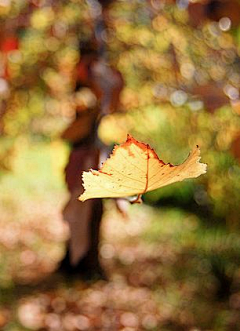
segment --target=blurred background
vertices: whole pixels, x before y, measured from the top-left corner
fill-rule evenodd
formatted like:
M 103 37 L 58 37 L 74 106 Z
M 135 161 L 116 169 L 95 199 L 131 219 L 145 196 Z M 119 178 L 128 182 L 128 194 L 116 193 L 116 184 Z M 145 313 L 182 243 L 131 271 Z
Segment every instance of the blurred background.
M 240 121 L 240 2 L 236 0 L 118 0 L 114 1 L 52 0 L 0 0 L 0 329 L 4 331 L 37 330 L 41 331 L 90 330 L 187 330 L 191 331 L 204 330 L 240 330 Z M 111 93 L 111 99 L 118 99 L 118 106 L 102 115 L 95 128 L 102 145 L 111 147 L 126 140 L 127 133 L 131 133 L 135 138 L 150 144 L 165 162 L 181 163 L 196 144 L 200 145 L 203 162 L 209 164 L 207 173 L 199 178 L 178 183 L 144 195 L 144 205 L 130 206 L 126 204 L 121 206 L 124 212 L 119 213 L 112 200 L 104 201 L 99 250 L 99 259 L 108 279 L 89 283 L 77 277 L 64 277 L 56 271 L 65 253 L 70 234 L 68 224 L 63 220 L 62 210 L 69 196 L 64 179 L 64 172 L 71 146 L 62 136 L 74 120 L 78 104 L 76 92 L 78 82 L 83 81 L 84 71 L 80 65 L 86 55 L 79 45 L 91 39 L 94 33 L 97 40 L 99 22 L 104 24 L 96 49 L 109 68 L 122 77 L 117 92 L 110 88 L 114 75 L 109 74 L 105 85 L 93 75 L 85 85 L 96 92 L 101 84 L 101 93 Z M 86 98 L 92 102 L 95 96 L 88 94 Z

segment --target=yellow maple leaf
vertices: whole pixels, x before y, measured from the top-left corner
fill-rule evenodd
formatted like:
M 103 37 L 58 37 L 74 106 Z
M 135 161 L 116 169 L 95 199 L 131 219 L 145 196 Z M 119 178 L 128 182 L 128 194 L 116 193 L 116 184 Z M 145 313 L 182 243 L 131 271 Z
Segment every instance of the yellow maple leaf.
M 152 148 L 147 144 L 135 140 L 132 136 L 128 135 L 126 142 L 120 145 L 115 147 L 112 153 L 102 166 L 99 171 L 91 170 L 87 172 L 82 172 L 83 184 L 85 191 L 79 198 L 80 201 L 83 201 L 94 198 L 112 198 L 127 197 L 137 195 L 137 199 L 133 202 L 141 202 L 141 195 L 149 191 L 189 178 L 195 178 L 206 172 L 207 165 L 199 162 L 200 158 L 200 150 L 198 146 L 194 148 L 187 158 L 182 164 L 174 166 L 170 163 L 166 164 L 160 159 Z

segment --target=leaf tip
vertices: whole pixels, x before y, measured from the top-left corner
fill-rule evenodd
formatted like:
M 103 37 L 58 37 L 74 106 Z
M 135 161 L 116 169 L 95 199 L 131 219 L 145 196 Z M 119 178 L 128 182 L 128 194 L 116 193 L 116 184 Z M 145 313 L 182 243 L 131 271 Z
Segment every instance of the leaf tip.
M 200 154 L 201 154 L 200 147 L 199 145 L 196 145 L 196 150 L 195 148 L 197 155 L 196 153 L 197 157 L 197 162 L 196 162 L 200 168 L 200 172 L 202 172 L 198 175 L 205 174 L 207 171 L 207 164 L 200 162 L 201 157 Z M 194 151 L 193 152 L 194 154 Z
M 132 137 L 132 135 L 128 133 L 127 136 L 126 144 L 128 141 L 128 143 L 131 142 L 136 140 Z

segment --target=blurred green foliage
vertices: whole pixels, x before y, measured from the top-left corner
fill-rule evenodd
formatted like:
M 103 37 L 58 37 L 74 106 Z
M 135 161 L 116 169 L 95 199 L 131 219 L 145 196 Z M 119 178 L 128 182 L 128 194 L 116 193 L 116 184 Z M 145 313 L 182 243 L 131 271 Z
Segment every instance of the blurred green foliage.
M 215 213 L 228 219 L 227 224 L 235 226 L 238 219 L 239 193 L 239 161 L 232 152 L 232 145 L 239 133 L 239 87 L 240 83 L 239 70 L 239 47 L 230 31 L 218 22 L 207 21 L 198 30 L 190 25 L 187 10 L 167 2 L 162 6 L 151 2 L 117 1 L 109 7 L 106 22 L 108 27 L 106 39 L 111 64 L 117 66 L 124 76 L 125 88 L 122 94 L 122 109 L 127 113 L 122 115 L 125 128 L 119 132 L 119 136 L 113 134 L 115 127 L 110 118 L 105 122 L 103 140 L 108 143 L 125 139 L 126 131 L 131 131 L 138 138 L 151 143 L 165 160 L 180 163 L 194 144 L 200 144 L 204 162 L 208 163 L 208 174 L 199 179 L 206 196 L 205 203 L 213 204 Z M 18 135 L 28 132 L 30 136 L 41 139 L 55 139 L 71 120 L 74 113 L 72 98 L 74 86 L 74 70 L 81 55 L 78 50 L 79 42 L 85 40 L 91 35 L 94 23 L 86 1 L 9 1 L 0 5 L 1 44 L 0 50 L 1 70 L 1 100 L 5 115 L 1 120 L 2 133 L 1 140 L 1 165 L 8 168 L 15 153 L 11 152 L 18 143 Z M 4 81 L 9 85 L 4 89 Z
M 166 297 L 160 288 L 156 289 L 156 296 L 162 305 L 164 299 L 172 308 L 172 318 L 180 319 L 180 311 L 184 305 L 184 300 L 180 300 L 183 291 L 179 279 L 184 278 L 187 283 L 196 287 L 194 299 L 186 301 L 192 317 L 203 315 L 203 320 L 193 324 L 208 329 L 211 324 L 213 330 L 225 330 L 227 321 L 236 318 L 234 313 L 239 307 L 233 298 L 229 301 L 230 307 L 218 305 L 198 296 L 204 286 L 205 292 L 216 293 L 218 285 L 232 287 L 239 284 L 239 266 L 240 164 L 240 107 L 239 90 L 240 86 L 239 27 L 232 29 L 222 22 L 206 19 L 198 28 L 191 25 L 190 12 L 178 5 L 181 1 L 114 1 L 106 13 L 107 33 L 105 37 L 108 48 L 109 62 L 124 75 L 125 86 L 121 96 L 121 111 L 104 117 L 99 128 L 99 137 L 108 145 L 125 141 L 128 132 L 141 141 L 149 143 L 163 160 L 175 164 L 182 162 L 195 144 L 201 146 L 202 162 L 209 164 L 207 174 L 198 179 L 176 184 L 145 195 L 146 202 L 159 207 L 168 199 L 176 203 L 180 209 L 165 210 L 153 215 L 148 211 L 148 217 L 153 220 L 141 240 L 166 246 L 180 259 L 180 263 L 171 262 L 164 264 L 169 284 Z M 38 0 L 0 1 L 0 135 L 1 196 L 3 200 L 2 215 L 12 225 L 17 217 L 24 224 L 27 208 L 34 209 L 37 203 L 51 212 L 46 214 L 47 224 L 60 219 L 51 210 L 64 200 L 62 172 L 67 155 L 67 147 L 58 142 L 57 138 L 74 117 L 73 93 L 75 85 L 75 67 L 81 57 L 79 50 L 79 41 L 87 40 L 92 34 L 94 24 L 87 3 L 81 0 L 61 1 Z M 21 251 L 36 252 L 38 257 L 17 251 L 13 259 L 16 263 L 11 270 L 11 260 L 7 258 L 0 271 L 1 284 L 10 283 L 12 278 L 23 279 L 28 277 L 23 271 L 27 266 L 31 278 L 36 271 L 28 266 L 30 260 L 43 262 L 47 272 L 54 268 L 52 262 L 40 256 L 47 255 L 55 228 L 48 225 L 42 236 L 48 238 L 45 248 L 41 248 L 42 243 L 36 226 L 21 246 Z M 10 246 L 21 232 L 21 225 L 9 238 Z M 4 245 L 1 261 L 5 259 L 8 242 L 1 236 Z M 58 249 L 53 248 L 53 259 L 59 259 L 60 254 Z M 20 272 L 14 269 L 21 259 Z M 35 224 L 33 219 L 27 226 L 28 230 Z M 210 323 L 211 314 L 215 314 L 214 323 Z M 192 204 L 195 209 L 182 211 Z M 12 174 L 6 174 L 5 169 L 12 169 Z M 10 233 L 10 226 L 1 233 Z M 195 215 L 200 210 L 209 212 Z M 61 236 L 56 236 L 56 241 L 62 241 Z M 37 218 L 39 223 L 43 222 L 42 217 Z M 35 247 L 32 239 L 37 238 Z M 239 290 L 236 295 L 239 303 Z M 29 207 L 31 199 L 34 203 Z
M 210 209 L 216 218 L 223 219 L 229 229 L 239 228 L 240 185 L 239 148 L 232 148 L 240 133 L 239 100 L 240 74 L 239 46 L 236 42 L 239 28 L 232 30 L 221 22 L 205 20 L 199 28 L 191 27 L 191 13 L 176 3 L 167 2 L 161 5 L 154 2 L 140 1 L 115 1 L 109 7 L 105 16 L 107 27 L 106 39 L 110 64 L 118 68 L 124 77 L 125 85 L 121 98 L 121 112 L 107 116 L 103 119 L 99 129 L 100 138 L 108 144 L 125 140 L 126 134 L 130 131 L 137 139 L 150 143 L 165 162 L 177 163 L 182 162 L 194 145 L 200 145 L 203 161 L 209 165 L 207 174 L 194 181 L 179 184 L 148 194 L 146 201 L 155 203 L 162 198 L 173 196 L 186 203 L 192 199 L 203 208 Z M 15 152 L 21 145 L 21 136 L 28 133 L 30 139 L 50 141 L 57 138 L 74 116 L 73 92 L 75 84 L 75 67 L 81 56 L 79 52 L 79 42 L 86 40 L 92 35 L 94 23 L 88 4 L 84 1 L 12 1 L 1 4 L 0 16 L 1 34 L 0 56 L 2 71 L 0 85 L 2 89 L 1 100 L 4 115 L 1 119 L 1 168 L 9 168 L 14 162 Z M 3 81 L 7 82 L 8 88 L 3 89 Z
M 67 233 L 65 228 L 61 222 L 61 215 L 60 210 L 66 198 L 64 187 L 63 169 L 66 162 L 68 149 L 61 141 L 55 141 L 50 143 L 35 141 L 34 145 L 27 137 L 20 137 L 17 146 L 14 151 L 14 161 L 12 164 L 12 171 L 1 177 L 0 209 L 1 217 L 0 226 L 1 230 L 0 239 L 0 287 L 9 287 L 17 280 L 24 283 L 30 281 L 39 276 L 38 267 L 44 273 L 55 268 L 56 262 L 60 259 L 64 252 L 64 248 L 63 241 L 66 239 Z

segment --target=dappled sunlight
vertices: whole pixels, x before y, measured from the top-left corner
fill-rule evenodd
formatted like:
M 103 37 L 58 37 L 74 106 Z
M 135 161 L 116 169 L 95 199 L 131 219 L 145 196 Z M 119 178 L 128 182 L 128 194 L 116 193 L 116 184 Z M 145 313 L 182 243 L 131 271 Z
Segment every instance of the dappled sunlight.
M 0 0 L 0 331 L 74 331 L 81 330 L 132 331 L 136 330 L 167 331 L 238 331 L 240 323 L 240 222 L 240 5 L 238 0 L 207 0 L 187 1 L 183 0 L 147 1 L 109 0 Z M 153 149 L 164 162 L 180 166 L 197 144 L 201 151 L 201 162 L 207 165 L 207 172 L 196 178 L 192 178 L 148 192 L 148 173 L 154 173 L 154 167 L 148 168 L 152 153 L 147 146 L 147 166 L 137 154 L 135 164 L 127 163 L 134 150 L 125 151 L 114 163 L 117 174 L 112 180 L 128 186 L 127 190 L 114 192 L 120 199 L 91 199 L 81 203 L 77 198 L 83 193 L 82 172 L 101 169 L 101 164 L 108 158 L 113 146 L 125 142 L 128 134 Z M 140 202 L 140 196 L 125 199 L 132 187 L 126 179 L 130 167 L 134 181 L 145 185 L 141 189 L 143 204 L 135 205 L 128 202 Z M 102 196 L 110 196 L 101 187 L 89 177 L 89 185 Z M 113 173 L 92 171 L 100 179 Z M 168 173 L 163 182 L 169 184 L 173 178 Z M 183 166 L 177 175 L 182 176 L 185 170 Z M 162 186 L 160 178 L 154 187 Z M 141 166 L 145 169 L 139 174 Z
M 62 169 L 64 162 L 66 151 L 62 145 L 58 149 L 56 143 L 54 146 L 54 158 L 52 159 L 53 148 L 45 144 L 31 145 L 28 140 L 22 139 L 15 156 L 13 171 L 3 178 L 1 184 L 1 200 L 0 211 L 1 215 L 0 224 L 1 230 L 0 234 L 1 258 L 4 262 L 0 273 L 1 283 L 8 287 L 15 281 L 22 283 L 27 283 L 43 277 L 51 272 L 56 268 L 56 264 L 63 254 L 64 250 L 63 244 L 66 240 L 68 236 L 68 228 L 63 222 L 61 212 L 62 206 L 66 198 L 61 181 L 62 179 Z M 58 157 L 58 163 L 57 168 L 52 160 Z M 52 174 L 49 172 L 52 167 Z M 41 160 L 45 160 L 43 164 Z
M 224 241 L 224 237 L 215 238 L 214 233 L 203 236 L 204 229 L 196 216 L 177 210 L 168 210 L 154 211 L 149 207 L 141 206 L 141 211 L 134 206 L 130 208 L 128 221 L 116 212 L 110 213 L 111 203 L 108 203 L 103 223 L 103 236 L 100 248 L 101 261 L 108 273 L 109 281 L 100 281 L 90 285 L 77 279 L 73 281 L 65 279 L 58 274 L 51 279 L 41 277 L 45 275 L 44 264 L 40 268 L 36 260 L 42 254 L 35 248 L 17 247 L 20 262 L 15 270 L 16 280 L 21 283 L 29 282 L 29 275 L 33 266 L 38 267 L 38 281 L 43 280 L 36 288 L 29 287 L 12 289 L 13 293 L 17 290 L 15 300 L 18 307 L 16 319 L 13 315 L 13 311 L 9 308 L 1 312 L 1 321 L 3 326 L 11 317 L 13 325 L 17 323 L 29 329 L 66 330 L 88 330 L 94 328 L 109 328 L 153 329 L 157 327 L 179 329 L 186 328 L 190 329 L 197 325 L 212 325 L 213 319 L 217 319 L 226 314 L 235 326 L 239 321 L 235 313 L 238 306 L 238 292 L 229 297 L 229 305 L 214 307 L 215 297 L 218 286 L 218 282 L 212 273 L 211 258 L 208 251 L 212 249 L 212 240 L 216 242 L 215 253 L 227 254 L 228 247 Z M 46 230 L 39 233 L 39 239 L 42 251 L 47 249 L 48 253 L 42 259 L 47 263 L 50 259 L 55 266 L 60 257 L 54 253 L 53 247 L 62 245 L 58 238 L 54 237 L 50 245 L 46 240 Z M 230 250 L 234 247 L 239 240 L 233 236 L 228 243 Z M 28 273 L 22 274 L 22 264 L 28 267 Z M 5 289 L 2 298 L 4 302 L 9 300 Z M 234 283 L 239 282 L 239 272 L 234 275 Z M 40 223 L 39 230 L 46 225 Z M 139 222 L 136 226 L 136 218 Z

